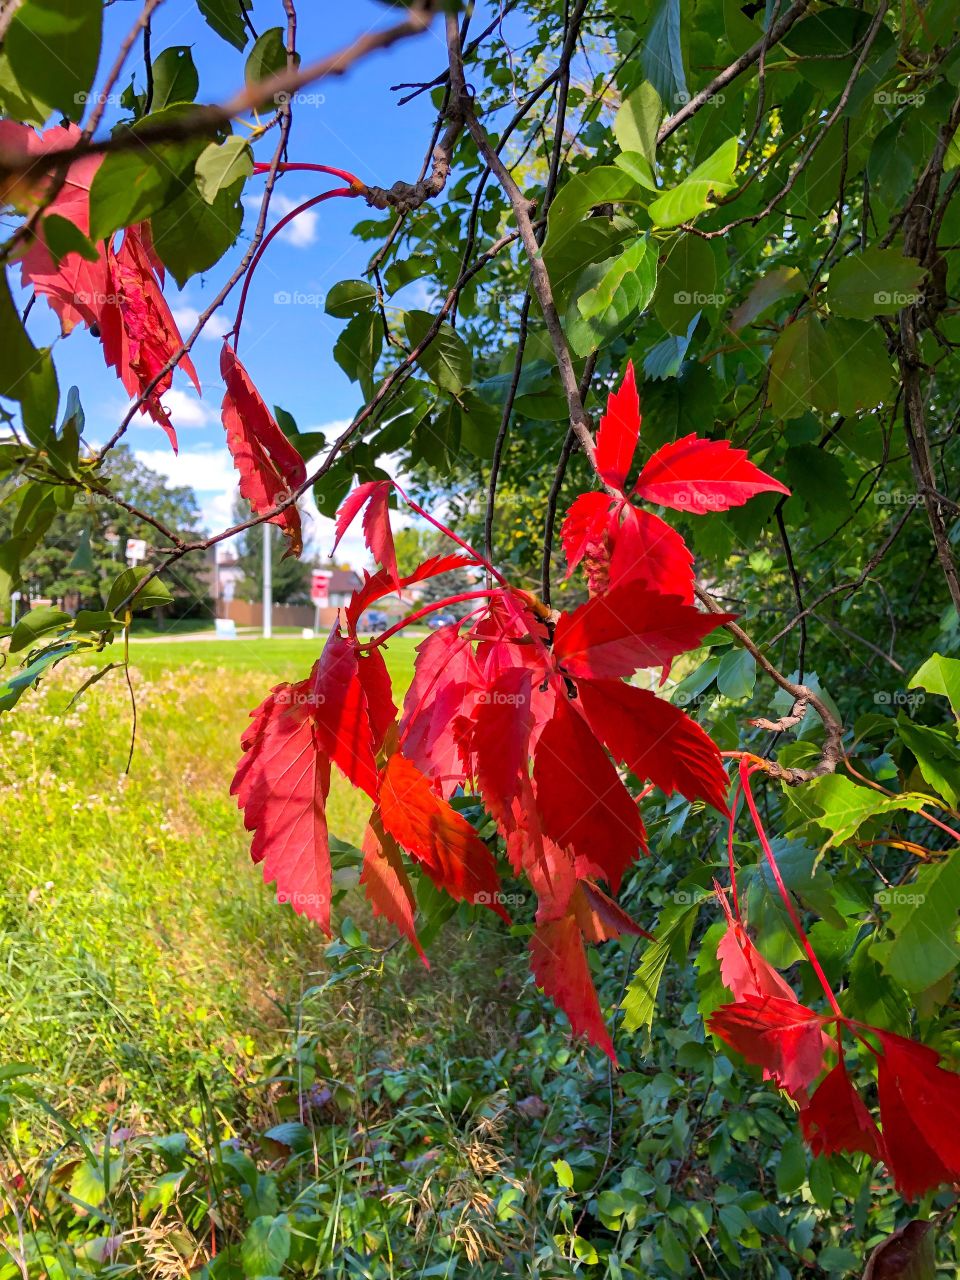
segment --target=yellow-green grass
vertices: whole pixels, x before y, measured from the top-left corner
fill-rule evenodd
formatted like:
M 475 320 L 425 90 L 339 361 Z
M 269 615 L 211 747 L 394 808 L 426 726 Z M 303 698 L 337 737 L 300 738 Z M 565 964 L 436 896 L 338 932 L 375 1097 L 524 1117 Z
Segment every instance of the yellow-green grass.
M 59 1105 L 81 1121 L 100 1124 L 108 1113 L 157 1126 L 176 1124 L 196 1098 L 194 1079 L 199 1071 L 223 1098 L 291 1035 L 291 1011 L 303 989 L 323 980 L 325 940 L 317 928 L 278 904 L 249 858 L 249 839 L 228 789 L 248 713 L 277 681 L 305 676 L 319 649 L 319 641 L 283 640 L 131 645 L 138 723 L 132 770 L 124 777 L 131 727 L 131 702 L 121 671 L 111 672 L 67 711 L 68 700 L 93 668 L 65 664 L 0 720 L 0 842 L 5 851 L 0 887 L 0 1058 L 31 1062 Z M 370 801 L 338 780 L 329 798 L 330 831 L 354 843 L 361 834 Z M 414 639 L 399 636 L 385 653 L 399 699 L 412 673 Z

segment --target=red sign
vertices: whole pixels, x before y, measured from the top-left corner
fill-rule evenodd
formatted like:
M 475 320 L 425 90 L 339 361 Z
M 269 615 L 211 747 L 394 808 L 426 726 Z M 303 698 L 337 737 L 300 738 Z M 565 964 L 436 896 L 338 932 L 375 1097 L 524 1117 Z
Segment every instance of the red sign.
M 314 570 L 312 574 L 311 587 L 311 599 L 314 604 L 320 607 L 329 607 L 329 585 L 332 579 L 332 571 Z

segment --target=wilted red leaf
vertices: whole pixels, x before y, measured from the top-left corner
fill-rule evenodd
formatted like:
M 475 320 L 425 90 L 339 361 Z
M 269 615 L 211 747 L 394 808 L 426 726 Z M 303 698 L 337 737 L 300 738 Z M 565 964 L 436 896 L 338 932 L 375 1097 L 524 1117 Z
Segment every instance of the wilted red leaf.
M 571 898 L 571 908 L 585 941 L 595 943 L 617 939 L 625 934 L 640 936 L 653 940 L 653 936 L 639 925 L 611 898 L 589 880 L 581 880 Z
M 619 490 L 624 489 L 639 437 L 641 418 L 633 362 L 630 361 L 620 388 L 610 394 L 606 413 L 601 418 L 596 443 L 596 468 L 604 482 Z
M 862 1280 L 936 1280 L 937 1264 L 932 1221 L 913 1220 L 894 1232 L 871 1253 Z
M 285 436 L 256 389 L 231 346 L 225 341 L 221 353 L 220 367 L 226 390 L 222 406 L 222 417 L 228 447 L 239 474 L 239 489 L 255 515 L 261 515 L 291 496 L 306 480 L 306 469 L 303 459 Z M 301 516 L 294 503 L 270 519 L 280 527 L 289 541 L 289 553 L 298 556 L 302 549 Z
M 455 899 L 488 906 L 509 923 L 509 917 L 500 902 L 500 885 L 494 859 L 471 825 L 431 788 L 429 781 L 412 762 L 395 752 L 389 759 L 381 777 L 380 809 L 384 830 L 421 863 L 436 885 Z
M 691 514 L 721 511 L 742 505 L 759 492 L 776 492 L 789 495 L 788 488 L 759 469 L 749 460 L 746 452 L 733 446 L 726 440 L 712 441 L 691 434 L 658 449 L 643 467 L 634 489 L 638 496 L 652 503 L 673 508 Z
M 719 750 L 708 735 L 679 708 L 657 697 L 654 693 L 620 681 L 596 680 L 579 680 L 577 686 L 584 713 L 594 733 L 616 760 L 623 764 L 640 779 L 650 779 L 666 796 L 678 791 L 689 800 L 704 800 L 725 814 L 728 782 Z

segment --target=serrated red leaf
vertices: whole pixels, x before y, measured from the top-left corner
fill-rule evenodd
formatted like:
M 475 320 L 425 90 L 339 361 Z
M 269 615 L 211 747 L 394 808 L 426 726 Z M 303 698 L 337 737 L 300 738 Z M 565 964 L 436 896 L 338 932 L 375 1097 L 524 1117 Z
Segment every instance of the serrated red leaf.
M 90 262 L 78 253 L 67 253 L 57 266 L 45 244 L 42 228 L 20 260 L 22 284 L 44 298 L 60 319 L 62 333 L 66 335 L 80 322 L 90 327 L 96 324 L 102 300 L 108 292 L 106 258 L 101 248 L 97 262 Z M 69 165 L 63 186 L 45 210 L 44 217 L 53 213 L 72 223 L 86 236 L 89 231 L 89 189 L 96 172 L 103 160 L 103 156 L 85 156 Z M 25 159 L 34 155 L 39 160 L 76 144 L 82 134 L 75 124 L 50 128 L 40 135 L 26 125 L 6 120 L 0 122 L 0 146 L 4 151 Z M 32 177 L 30 169 L 2 184 L 2 198 L 24 213 L 32 212 L 42 200 L 50 179 L 48 167 L 38 164 L 38 177 Z
M 352 784 L 362 789 L 372 798 L 376 798 L 378 782 L 373 733 L 366 694 L 358 670 L 359 658 L 354 644 L 342 636 L 336 624 L 328 636 L 321 656 L 315 664 L 302 695 L 314 717 L 326 751 L 332 761 Z M 380 724 L 384 709 L 378 706 L 377 715 Z
M 371 576 L 365 569 L 363 585 L 354 592 L 345 611 L 346 620 L 350 631 L 355 634 L 363 612 L 379 600 L 397 590 L 397 583 L 386 570 L 381 569 Z M 415 572 L 400 579 L 399 586 L 401 590 L 450 571 L 474 568 L 481 564 L 477 560 L 455 553 L 434 556 L 420 565 Z
M 500 822 L 506 821 L 520 792 L 523 778 L 527 774 L 530 740 L 534 722 L 532 701 L 533 675 L 529 668 L 511 667 L 501 671 L 489 687 L 478 694 L 472 719 L 471 750 L 475 763 L 477 782 L 488 810 Z
M 939 1055 L 936 1050 L 892 1033 L 875 1029 L 883 1050 L 878 1062 L 878 1089 L 886 1159 L 899 1191 L 909 1201 L 942 1184 L 960 1181 L 960 1074 L 939 1067 Z
M 587 554 L 601 554 L 605 551 L 609 554 L 607 531 L 611 521 L 612 503 L 608 494 L 598 491 L 580 494 L 570 506 L 561 528 L 561 539 L 567 563 L 567 578 L 571 576 Z
M 421 863 L 436 885 L 455 899 L 487 906 L 509 923 L 509 917 L 501 904 L 500 885 L 493 856 L 470 824 L 433 790 L 428 780 L 412 762 L 395 752 L 390 758 L 381 776 L 379 803 L 383 827 L 399 844 Z
M 581 880 L 571 898 L 571 908 L 585 942 L 600 943 L 619 938 L 625 934 L 639 936 L 652 940 L 653 936 L 639 925 L 611 898 L 589 880 Z
M 450 795 L 463 780 L 464 769 L 456 727 L 459 718 L 471 715 L 485 683 L 467 637 L 461 636 L 458 625 L 440 627 L 418 645 L 413 678 L 405 696 L 400 726 L 400 737 L 404 755 L 415 764 L 441 794 Z
M 225 341 L 221 350 L 220 366 L 226 389 L 222 405 L 222 419 L 228 447 L 238 472 L 240 493 L 249 503 L 254 514 L 261 515 L 292 495 L 306 479 L 306 466 L 298 452 L 287 439 L 262 399 L 232 347 Z M 299 556 L 302 550 L 301 519 L 295 504 L 270 519 L 279 526 L 289 541 L 288 553 Z
M 771 997 L 796 1002 L 797 998 L 791 987 L 760 953 L 741 924 L 731 920 L 717 948 L 721 978 L 725 986 L 733 993 L 736 1002 L 748 997 L 763 999 Z
M 618 681 L 578 680 L 577 685 L 584 713 L 594 733 L 616 760 L 624 765 L 640 779 L 650 779 L 666 796 L 678 791 L 689 800 L 703 800 L 725 814 L 728 783 L 719 749 L 702 728 L 679 708 L 659 698 L 651 691 Z
M 175 430 L 160 398 L 172 387 L 173 369 L 166 372 L 147 395 L 147 390 L 167 364 L 183 348 L 183 340 L 160 286 L 152 260 L 148 232 L 134 225 L 124 231 L 119 251 L 107 246 L 107 288 L 97 315 L 105 359 L 116 371 L 128 393 L 136 398 L 146 395 L 141 412 L 150 416 L 166 433 L 175 451 L 178 447 Z M 202 389 L 190 356 L 184 354 L 175 366 L 188 375 L 199 394 Z
M 358 655 L 358 676 L 365 699 L 374 752 L 379 751 L 383 744 L 387 731 L 396 720 L 397 708 L 393 701 L 391 680 L 380 648 L 371 648 Z
M 877 1126 L 850 1081 L 844 1064 L 841 1060 L 825 1077 L 800 1113 L 801 1131 L 814 1156 L 828 1155 L 840 1152 L 864 1152 L 876 1160 L 883 1159 L 883 1142 Z
M 629 361 L 621 387 L 610 394 L 606 413 L 601 418 L 596 443 L 596 468 L 603 481 L 623 492 L 638 442 L 641 422 L 640 409 L 633 362 Z
M 538 813 L 543 831 L 560 846 L 572 850 L 579 874 L 603 878 L 615 893 L 624 872 L 646 848 L 645 832 L 637 804 L 623 785 L 618 773 L 581 715 L 571 706 L 565 692 L 558 693 L 554 713 L 539 735 L 534 754 L 533 778 Z
M 244 754 L 230 789 L 244 815 L 244 826 L 254 833 L 251 851 L 254 862 L 262 862 L 264 883 L 275 881 L 278 901 L 291 903 L 295 911 L 314 920 L 330 935 L 331 876 L 325 807 L 330 785 L 330 763 L 309 706 L 298 695 L 304 692 L 309 682 L 298 685 L 279 685 L 253 714 L 253 721 L 241 739 Z
M 740 1001 L 723 1006 L 710 1015 L 709 1031 L 721 1038 L 750 1062 L 763 1068 L 764 1078 L 770 1078 L 798 1100 L 805 1101 L 809 1087 L 822 1070 L 824 1054 L 823 1027 L 828 1020 L 795 1000 L 746 996 Z
M 705 635 L 736 615 L 702 613 L 680 599 L 633 586 L 617 588 L 602 596 L 595 596 L 571 612 L 561 614 L 555 629 L 553 651 L 555 659 L 569 675 L 590 678 L 625 677 L 647 666 L 664 666 L 664 680 L 670 664 L 676 656 L 699 645 Z
M 399 847 L 393 837 L 384 831 L 379 813 L 374 810 L 364 836 L 363 847 L 364 860 L 359 882 L 364 888 L 375 915 L 384 917 L 402 934 L 407 937 L 426 967 L 430 965 L 417 936 L 415 926 L 416 903 Z
M 604 1051 L 616 1066 L 616 1058 L 612 1042 L 603 1017 L 590 972 L 580 928 L 572 914 L 559 919 L 546 921 L 538 924 L 529 944 L 532 971 L 537 984 L 567 1016 L 574 1034 L 583 1035 Z
M 777 492 L 788 496 L 791 490 L 750 463 L 746 452 L 724 440 L 712 441 L 690 434 L 657 450 L 643 467 L 633 491 L 644 500 L 691 514 L 721 511 L 742 505 L 760 492 Z
M 681 535 L 658 516 L 628 505 L 624 508 L 621 522 L 613 533 L 606 589 L 610 590 L 630 584 L 678 597 L 686 604 L 692 604 L 694 597 L 693 556 Z
M 337 514 L 335 528 L 335 542 L 331 554 L 335 554 L 338 545 L 361 509 L 366 506 L 362 524 L 366 545 L 391 584 L 391 589 L 398 584 L 398 573 L 395 547 L 389 517 L 389 497 L 393 486 L 391 480 L 364 482 L 347 496 Z

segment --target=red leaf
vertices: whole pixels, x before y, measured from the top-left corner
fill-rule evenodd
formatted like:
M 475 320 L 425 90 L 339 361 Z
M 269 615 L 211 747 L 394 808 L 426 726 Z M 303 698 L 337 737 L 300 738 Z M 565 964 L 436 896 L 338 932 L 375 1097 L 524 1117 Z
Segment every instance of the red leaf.
M 500 822 L 506 819 L 521 790 L 521 779 L 527 775 L 530 738 L 533 725 L 532 690 L 532 671 L 523 667 L 512 667 L 502 670 L 487 690 L 478 694 L 472 725 L 471 748 L 476 760 L 476 774 L 478 784 L 490 813 Z
M 666 679 L 666 670 L 677 655 L 698 646 L 705 635 L 736 615 L 702 613 L 680 599 L 630 586 L 617 588 L 602 596 L 596 596 L 569 613 L 561 614 L 556 626 L 553 650 L 555 659 L 569 675 L 593 678 L 630 676 L 640 667 L 663 666 Z
M 726 440 L 712 441 L 691 434 L 664 446 L 652 455 L 642 469 L 634 490 L 638 496 L 652 503 L 669 507 L 692 514 L 721 511 L 742 505 L 758 493 L 771 491 L 789 495 L 791 490 L 750 463 L 745 451 L 734 447 Z
M 345 612 L 347 622 L 351 633 L 355 634 L 363 612 L 379 600 L 396 590 L 398 583 L 382 568 L 371 576 L 365 569 L 363 585 L 353 593 Z M 433 557 L 420 565 L 415 572 L 400 579 L 398 586 L 402 589 L 453 570 L 477 567 L 480 562 L 462 555 L 452 553 Z
M 219 366 L 227 389 L 222 406 L 222 417 L 228 447 L 239 474 L 239 489 L 256 516 L 270 510 L 297 490 L 306 478 L 306 467 L 298 452 L 288 441 L 252 383 L 247 372 L 228 343 L 224 342 Z M 299 556 L 302 549 L 301 516 L 294 504 L 270 519 L 280 527 L 290 542 L 289 553 Z
M 850 1082 L 844 1064 L 841 1060 L 826 1076 L 816 1090 L 809 1103 L 800 1112 L 801 1130 L 814 1156 L 828 1155 L 840 1152 L 864 1152 L 876 1160 L 883 1159 L 883 1142 L 879 1131 L 870 1114 Z
M 242 737 L 243 756 L 230 789 L 244 813 L 244 826 L 255 833 L 251 851 L 254 862 L 263 862 L 264 883 L 276 882 L 278 901 L 291 903 L 295 911 L 314 919 L 329 936 L 331 884 L 328 835 L 325 808 L 330 782 L 330 763 L 309 706 L 298 696 L 306 690 L 309 681 L 295 686 L 279 685 L 253 714 L 254 720 Z
M 623 682 L 579 680 L 578 689 L 584 713 L 594 733 L 615 758 L 641 779 L 650 779 L 666 796 L 678 791 L 690 800 L 704 800 L 725 814 L 728 782 L 719 750 L 703 729 L 680 709 L 657 697 L 654 693 Z
M 582 880 L 572 896 L 571 906 L 584 939 L 589 942 L 598 943 L 619 938 L 625 934 L 641 936 L 653 940 L 653 936 L 636 923 L 616 902 L 589 880 Z
M 742 925 L 731 921 L 718 946 L 717 951 L 722 982 L 733 994 L 736 1001 L 741 1001 L 747 996 L 762 1000 L 770 997 L 797 1002 L 797 998 L 791 987 L 766 960 L 753 944 Z
M 637 804 L 623 785 L 619 775 L 581 715 L 574 709 L 563 691 L 557 697 L 554 715 L 542 730 L 535 749 L 533 778 L 542 829 L 560 846 L 569 848 L 575 856 L 579 873 L 600 876 L 616 892 L 624 871 L 635 861 L 640 851 L 646 851 L 645 832 Z
M 397 708 L 393 701 L 391 681 L 380 648 L 371 648 L 358 656 L 358 677 L 365 697 L 372 738 L 373 752 L 379 751 L 383 744 L 387 731 L 396 720 Z
M 107 289 L 97 316 L 105 358 L 117 371 L 126 390 L 133 397 L 140 398 L 165 366 L 183 348 L 183 340 L 162 291 L 144 238 L 148 232 L 137 227 L 128 227 L 124 232 L 119 251 L 107 248 Z M 176 452 L 177 444 L 175 432 L 161 398 L 172 386 L 173 370 L 168 370 L 147 397 L 141 409 L 163 428 Z M 183 355 L 176 366 L 189 375 L 199 395 L 201 386 L 189 355 Z
M 656 515 L 628 505 L 624 508 L 622 521 L 613 535 L 607 586 L 608 590 L 623 586 L 628 583 L 678 597 L 685 603 L 692 604 L 694 596 L 693 556 L 680 534 Z
M 572 855 L 543 833 L 536 807 L 530 776 L 522 776 L 520 793 L 507 820 L 502 823 L 500 828 L 505 837 L 508 857 L 516 874 L 526 876 L 538 897 L 537 921 L 556 919 L 565 914 L 578 884 Z
M 960 1181 L 960 1075 L 939 1067 L 939 1055 L 936 1050 L 886 1031 L 875 1030 L 883 1049 L 878 1065 L 878 1088 L 886 1158 L 898 1188 L 905 1198 L 911 1200 L 942 1184 Z
M 43 296 L 60 319 L 62 331 L 66 336 L 79 322 L 91 327 L 97 323 L 99 309 L 108 291 L 106 259 L 101 249 L 97 262 L 90 262 L 74 251 L 66 254 L 57 267 L 41 234 L 36 236 L 20 262 L 22 284 Z M 56 214 L 72 223 L 86 236 L 89 231 L 89 188 L 103 156 L 86 156 L 70 164 L 62 187 L 43 215 Z M 6 120 L 0 122 L 0 148 L 19 157 L 43 157 L 76 144 L 81 132 L 75 124 L 50 128 L 40 135 L 27 126 Z M 38 177 L 32 179 L 29 168 L 24 174 L 5 180 L 0 189 L 0 196 L 26 214 L 35 209 L 49 183 L 49 172 L 38 165 Z
M 579 564 L 588 553 L 596 553 L 605 549 L 612 508 L 610 497 L 605 493 L 596 491 L 582 494 L 576 498 L 569 508 L 561 529 L 561 539 L 567 562 L 567 577 L 571 576 Z
M 488 906 L 509 923 L 509 918 L 500 903 L 500 886 L 494 859 L 469 823 L 433 791 L 428 780 L 413 763 L 397 753 L 390 757 L 381 777 L 380 810 L 384 829 L 405 849 L 422 864 L 437 886 L 454 898 Z
M 601 418 L 596 444 L 596 468 L 603 481 L 621 491 L 625 488 L 627 477 L 638 442 L 641 419 L 633 362 L 629 361 L 621 388 L 609 396 L 607 411 Z
M 366 543 L 374 558 L 384 571 L 393 588 L 399 582 L 395 548 L 389 518 L 389 498 L 392 487 L 391 480 L 364 482 L 346 498 L 337 515 L 335 529 L 335 542 L 331 555 L 335 553 L 338 545 L 362 507 L 367 504 L 363 520 L 363 530 Z
M 579 925 L 571 914 L 558 919 L 538 924 L 529 944 L 532 971 L 537 984 L 567 1016 L 574 1033 L 585 1036 L 605 1052 L 616 1065 L 616 1059 L 611 1038 L 605 1024 L 591 976 Z
M 746 996 L 743 1000 L 723 1006 L 714 1012 L 709 1021 L 709 1029 L 752 1063 L 764 1068 L 764 1078 L 771 1078 L 795 1098 L 805 1101 L 807 1089 L 822 1069 L 824 1052 L 823 1029 L 825 1018 L 795 1000 Z
M 437 630 L 418 646 L 413 680 L 405 696 L 400 732 L 403 751 L 442 794 L 449 795 L 463 779 L 464 771 L 458 739 L 453 729 L 458 717 L 470 715 L 484 686 L 484 681 L 467 638 L 460 635 L 459 626 L 446 626 Z
M 363 841 L 364 861 L 359 883 L 364 886 L 375 915 L 385 917 L 401 933 L 408 938 L 426 967 L 431 967 L 418 939 L 415 928 L 416 902 L 398 845 L 394 839 L 384 831 L 378 810 L 374 810 Z
M 340 635 L 339 626 L 335 626 L 330 632 L 322 653 L 305 685 L 304 697 L 312 711 L 328 755 L 353 785 L 363 789 L 372 798 L 376 798 L 378 781 L 373 733 L 367 699 L 358 669 L 358 656 L 354 644 Z M 382 723 L 383 707 L 378 705 L 376 714 L 378 726 Z

